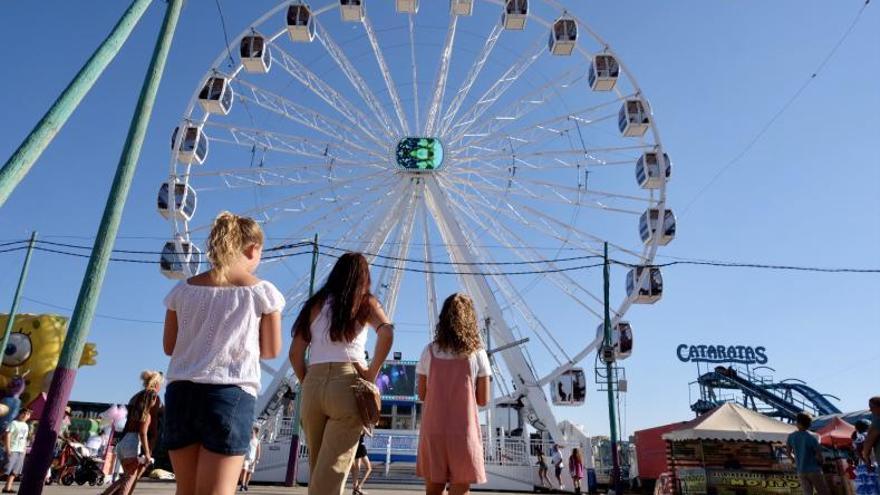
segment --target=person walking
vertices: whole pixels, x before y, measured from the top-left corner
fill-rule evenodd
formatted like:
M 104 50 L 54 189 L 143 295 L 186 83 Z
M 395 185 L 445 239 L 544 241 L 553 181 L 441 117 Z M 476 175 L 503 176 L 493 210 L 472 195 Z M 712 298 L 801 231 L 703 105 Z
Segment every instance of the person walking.
M 560 490 L 564 490 L 564 485 L 561 477 L 563 472 L 564 464 L 561 448 L 555 444 L 551 448 L 551 461 L 554 467 L 554 473 Z
M 123 473 L 116 481 L 103 491 L 103 495 L 128 495 L 132 493 L 136 482 L 153 462 L 152 454 L 158 438 L 158 416 L 162 405 L 158 395 L 163 383 L 164 378 L 161 372 L 148 370 L 140 374 L 143 388 L 130 399 L 127 406 L 128 413 L 121 437 L 116 446 L 116 453 L 122 466 Z
M 355 455 L 355 460 L 352 467 L 353 479 L 353 495 L 367 495 L 367 492 L 361 490 L 372 472 L 372 467 L 371 462 L 368 456 L 368 452 L 364 443 L 364 434 L 361 434 Z M 365 469 L 363 477 L 360 477 L 360 473 L 362 464 Z
M 253 219 L 222 212 L 215 219 L 207 241 L 208 257 L 212 264 L 211 269 L 177 284 L 165 299 L 166 313 L 163 345 L 165 353 L 170 356 L 163 440 L 168 449 L 176 477 L 177 495 L 207 494 L 225 495 L 234 494 L 245 454 L 249 451 L 255 404 L 261 383 L 260 360 L 276 358 L 281 350 L 280 312 L 286 303 L 284 297 L 272 283 L 258 279 L 254 274 L 260 263 L 264 239 L 260 226 Z
M 419 439 L 416 473 L 425 479 L 427 495 L 441 495 L 448 486 L 448 495 L 461 495 L 470 493 L 470 485 L 486 483 L 482 438 L 477 408 L 488 404 L 491 370 L 487 354 L 482 345 L 473 300 L 464 294 L 456 293 L 445 299 L 435 330 L 433 342 L 429 343 L 422 353 L 416 368 L 418 379 L 418 396 L 424 403 Z
M 341 495 L 353 462 L 358 440 L 364 429 L 353 388 L 359 376 L 373 384 L 393 344 L 393 327 L 379 302 L 370 292 L 371 281 L 368 262 L 361 253 L 345 253 L 336 262 L 323 286 L 305 302 L 293 326 L 293 338 L 289 357 L 295 373 L 302 386 L 302 423 L 309 451 L 309 479 L 308 494 L 313 495 Z M 376 329 L 377 338 L 370 364 L 364 359 L 368 325 Z M 310 353 L 308 364 L 305 357 L 308 349 Z
M 13 489 L 13 484 L 16 477 L 21 475 L 24 463 L 30 431 L 28 422 L 31 416 L 31 411 L 25 408 L 20 410 L 14 420 L 8 424 L 5 432 L 4 441 L 4 448 L 6 455 L 6 463 L 4 472 L 7 477 L 2 493 L 17 493 Z
M 582 489 L 581 486 L 581 481 L 585 475 L 585 469 L 583 456 L 578 448 L 573 448 L 572 452 L 568 460 L 569 470 L 570 475 L 573 481 L 575 493 L 580 494 Z
M 819 495 L 830 495 L 822 470 L 822 460 L 821 448 L 818 435 L 808 430 L 812 423 L 812 417 L 807 413 L 803 412 L 796 415 L 797 431 L 793 432 L 788 436 L 786 444 L 789 457 L 794 456 L 796 468 L 804 495 L 813 495 L 814 491 Z
M 260 430 L 259 426 L 254 425 L 248 451 L 245 457 L 240 476 L 239 491 L 249 491 L 249 484 L 256 467 L 259 462 L 262 453 L 259 435 Z
M 880 463 L 880 396 L 875 396 L 870 398 L 868 404 L 871 415 L 871 424 L 867 432 L 862 449 L 862 456 L 868 466 L 872 466 L 872 463 Z
M 537 455 L 537 461 L 539 480 L 541 484 L 542 488 L 548 489 L 552 487 L 549 479 L 548 472 L 549 471 L 547 461 L 542 448 L 538 446 Z

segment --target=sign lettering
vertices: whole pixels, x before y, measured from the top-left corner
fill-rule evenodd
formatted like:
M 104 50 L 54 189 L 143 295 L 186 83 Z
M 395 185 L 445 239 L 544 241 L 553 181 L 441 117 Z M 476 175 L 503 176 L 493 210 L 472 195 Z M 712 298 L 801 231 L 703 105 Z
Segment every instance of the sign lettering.
M 762 346 L 755 347 L 738 345 L 734 346 L 714 345 L 696 345 L 680 344 L 676 350 L 677 358 L 682 362 L 727 363 L 754 364 L 762 365 L 767 363 L 768 359 L 766 353 L 766 348 Z

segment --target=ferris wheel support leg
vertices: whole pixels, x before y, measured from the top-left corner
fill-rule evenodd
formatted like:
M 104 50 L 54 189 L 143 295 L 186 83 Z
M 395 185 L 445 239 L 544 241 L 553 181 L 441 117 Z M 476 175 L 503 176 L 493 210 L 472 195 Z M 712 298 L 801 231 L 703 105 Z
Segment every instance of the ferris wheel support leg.
M 93 54 L 12 156 L 0 170 L 0 208 L 4 203 L 63 126 L 109 64 L 116 56 L 150 4 L 153 0 L 134 0 L 108 36 Z
M 529 365 L 520 347 L 513 347 L 501 353 L 507 367 L 513 375 L 516 395 L 525 401 L 528 419 L 536 429 L 547 431 L 553 440 L 562 441 L 562 435 L 551 408 L 534 372 Z M 449 245 L 452 262 L 474 263 L 478 261 L 468 253 L 470 243 L 457 223 L 438 182 L 429 178 L 426 182 L 426 202 L 433 215 L 445 244 Z M 485 277 L 468 275 L 459 277 L 471 296 L 493 323 L 491 328 L 499 339 L 498 345 L 504 345 L 516 341 L 513 334 L 503 317 L 503 313 Z
M 20 492 L 39 495 L 42 491 L 65 408 L 76 377 L 76 373 L 96 307 L 130 187 L 136 168 L 155 100 L 184 0 L 169 0 L 160 34 L 157 40 L 104 211 L 103 216 L 73 313 L 70 325 L 47 397 L 43 413 L 23 477 Z

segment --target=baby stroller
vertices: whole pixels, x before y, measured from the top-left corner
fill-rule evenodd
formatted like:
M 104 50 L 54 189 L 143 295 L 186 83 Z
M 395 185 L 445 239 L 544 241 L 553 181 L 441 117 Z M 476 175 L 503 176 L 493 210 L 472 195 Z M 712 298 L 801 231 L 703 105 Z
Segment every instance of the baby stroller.
M 87 483 L 91 486 L 104 484 L 103 460 L 91 456 L 89 451 L 83 444 L 64 440 L 62 449 L 52 469 L 48 483 L 58 482 L 64 485 L 72 485 L 75 481 L 79 486 Z

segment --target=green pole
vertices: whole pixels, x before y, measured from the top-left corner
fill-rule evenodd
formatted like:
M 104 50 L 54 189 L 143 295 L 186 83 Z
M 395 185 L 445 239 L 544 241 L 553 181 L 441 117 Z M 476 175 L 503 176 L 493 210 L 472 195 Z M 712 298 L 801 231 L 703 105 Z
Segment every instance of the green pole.
M 608 255 L 608 245 L 606 241 L 604 248 L 603 286 L 604 300 L 604 342 L 603 351 L 606 367 L 606 383 L 608 403 L 612 462 L 612 470 L 609 482 L 610 488 L 614 490 L 615 495 L 619 493 L 620 468 L 618 454 L 618 434 L 617 430 L 614 393 L 615 387 L 615 382 L 613 374 L 614 354 L 610 351 L 613 344 L 610 311 L 610 263 Z
M 10 310 L 2 339 L 0 343 L 0 363 L 5 355 L 5 351 L 8 341 L 13 329 L 15 316 L 18 310 L 18 306 L 20 302 L 21 295 L 27 275 L 28 270 L 32 254 L 36 240 L 37 233 L 35 230 L 31 235 L 28 247 L 17 286 L 13 298 L 12 306 Z
M 285 481 L 285 486 L 290 487 L 295 486 L 297 473 L 300 441 L 300 429 L 301 401 L 302 383 L 297 385 L 298 389 L 295 398 L 294 416 L 291 420 L 291 425 L 292 435 L 288 460 L 287 471 Z M 311 265 L 309 291 L 310 298 L 314 293 L 316 273 L 318 262 L 319 251 L 318 240 L 318 233 L 314 237 Z M 305 360 L 308 361 L 308 349 Z
M 48 394 L 43 413 L 22 482 L 21 493 L 40 494 L 44 485 L 43 481 L 50 464 L 64 409 L 74 383 L 78 365 L 94 314 L 130 187 L 136 168 L 155 100 L 184 0 L 169 0 L 161 30 L 150 63 L 107 201 L 99 230 L 91 254 L 58 363 Z
M 19 147 L 0 170 L 0 206 L 2 206 L 42 153 L 60 130 L 106 68 L 119 52 L 152 0 L 134 0 L 130 6 L 107 37 L 92 55 Z

